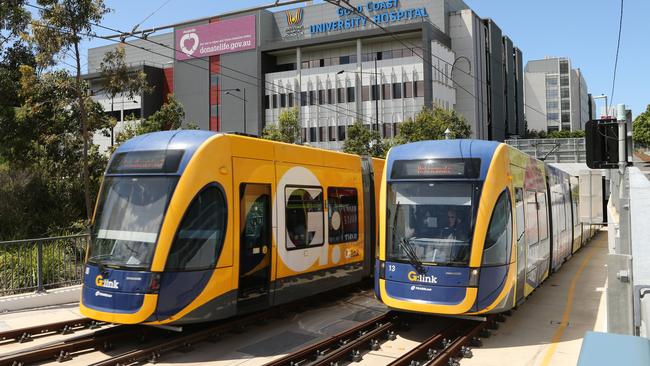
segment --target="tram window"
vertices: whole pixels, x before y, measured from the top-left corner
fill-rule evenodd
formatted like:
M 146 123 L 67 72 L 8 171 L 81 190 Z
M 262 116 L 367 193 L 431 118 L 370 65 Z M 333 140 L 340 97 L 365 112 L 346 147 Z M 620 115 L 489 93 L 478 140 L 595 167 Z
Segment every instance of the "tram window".
M 243 248 L 250 249 L 270 244 L 269 232 L 268 227 L 270 225 L 269 208 L 270 198 L 266 191 L 270 190 L 270 185 L 256 184 L 242 184 L 242 189 L 240 209 L 241 241 Z
M 286 207 L 285 211 L 286 247 L 288 250 L 305 248 L 319 246 L 324 243 L 324 223 L 323 200 L 323 190 L 319 187 L 305 187 L 287 186 L 285 189 L 285 199 Z
M 515 188 L 516 211 L 516 215 L 517 237 L 520 241 L 525 231 L 524 211 L 523 192 L 523 188 Z
M 328 220 L 329 226 L 328 230 L 329 238 L 329 243 L 340 243 L 357 241 L 359 237 L 358 232 L 358 197 L 356 188 L 345 188 L 329 187 L 327 193 L 328 201 Z
M 510 253 L 512 244 L 512 230 L 511 203 L 508 190 L 505 190 L 500 196 L 495 205 L 486 236 L 482 264 L 486 266 L 495 265 L 503 265 L 508 263 Z
M 182 271 L 204 269 L 209 268 L 215 265 L 223 245 L 227 216 L 226 201 L 221 189 L 214 185 L 210 185 L 199 193 L 193 200 L 185 214 L 172 244 L 165 269 L 173 271 Z
M 546 195 L 542 192 L 537 193 L 537 197 L 539 205 L 538 207 L 539 225 L 539 232 L 540 240 L 545 240 L 548 236 L 548 225 L 547 210 Z
M 538 225 L 537 210 L 536 193 L 533 191 L 526 191 L 525 204 L 525 212 L 526 236 L 528 245 L 535 245 L 538 241 Z

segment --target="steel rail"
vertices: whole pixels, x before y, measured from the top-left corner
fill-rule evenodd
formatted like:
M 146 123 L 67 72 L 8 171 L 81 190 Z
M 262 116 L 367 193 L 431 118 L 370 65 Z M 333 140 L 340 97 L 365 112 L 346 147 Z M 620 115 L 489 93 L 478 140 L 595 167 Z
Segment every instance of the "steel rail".
M 25 365 L 48 360 L 61 362 L 70 360 L 75 353 L 97 349 L 111 349 L 115 341 L 122 340 L 126 338 L 142 336 L 144 332 L 148 332 L 154 328 L 149 328 L 138 326 L 118 326 L 98 331 L 92 334 L 81 336 L 73 340 L 64 341 L 8 354 L 0 355 L 0 366 L 8 366 Z M 140 330 L 140 332 L 133 332 L 134 328 Z
M 262 312 L 249 315 L 224 323 L 214 325 L 206 329 L 190 330 L 186 333 L 181 333 L 181 335 L 170 340 L 158 343 L 152 346 L 139 348 L 117 355 L 114 357 L 92 364 L 94 366 L 124 365 L 145 361 L 155 363 L 164 354 L 176 350 L 180 348 L 191 349 L 194 344 L 207 340 L 220 338 L 221 334 L 239 330 L 258 321 L 272 317 L 276 317 L 284 314 L 290 309 L 277 307 Z M 294 305 L 292 309 L 303 305 L 302 301 Z
M 359 356 L 358 349 L 378 347 L 378 338 L 385 336 L 391 337 L 391 331 L 395 328 L 397 315 L 391 311 L 378 316 L 347 330 L 323 340 L 315 344 L 306 347 L 286 356 L 270 362 L 263 366 L 275 366 L 312 364 L 311 361 L 315 361 L 313 365 L 325 364 L 329 365 L 349 357 L 355 358 Z
M 40 336 L 60 334 L 71 334 L 80 329 L 92 329 L 100 327 L 105 324 L 88 318 L 80 318 L 71 320 L 52 323 L 29 327 L 14 329 L 0 332 L 0 344 L 5 344 L 12 343 L 7 341 L 12 340 L 19 343 L 31 342 L 35 336 L 41 337 Z

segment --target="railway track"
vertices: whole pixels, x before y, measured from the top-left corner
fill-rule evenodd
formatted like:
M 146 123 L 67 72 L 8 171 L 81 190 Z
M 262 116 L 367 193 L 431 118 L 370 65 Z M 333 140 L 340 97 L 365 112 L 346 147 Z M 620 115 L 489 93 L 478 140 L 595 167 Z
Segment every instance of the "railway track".
M 181 332 L 147 326 L 129 325 L 118 325 L 98 330 L 88 334 L 73 336 L 64 340 L 52 342 L 34 347 L 0 355 L 0 366 L 24 366 L 44 362 L 61 362 L 70 360 L 79 355 L 91 352 L 125 349 L 123 352 L 93 364 L 94 366 L 127 365 L 142 362 L 156 362 L 165 354 L 176 350 L 187 351 L 200 342 L 218 340 L 224 333 L 239 332 L 252 325 L 262 323 L 271 318 L 283 318 L 290 312 L 299 311 L 304 308 L 312 307 L 319 298 L 315 297 L 297 301 L 291 304 L 273 308 L 260 312 L 224 321 L 188 326 Z M 34 334 L 55 334 L 61 329 L 75 330 L 84 328 L 85 320 L 75 322 L 68 322 L 67 326 L 57 323 L 5 332 L 5 339 L 15 342 L 23 333 Z M 347 288 L 335 290 L 330 293 L 331 297 L 321 295 L 320 300 L 346 294 L 359 287 L 351 286 Z
M 397 330 L 401 328 L 401 322 L 399 313 L 391 311 L 361 324 L 283 357 L 265 364 L 265 366 L 335 366 L 350 362 L 358 362 L 362 360 L 364 352 L 379 350 L 383 342 L 395 340 Z M 454 320 L 452 324 L 434 334 L 414 348 L 389 364 L 390 366 L 457 365 L 459 358 L 472 356 L 470 346 L 480 346 L 479 336 L 488 336 L 488 328 L 496 326 L 495 318 L 491 317 L 484 321 L 461 319 Z
M 87 329 L 96 329 L 106 324 L 102 322 L 98 322 L 88 318 L 79 318 L 71 320 L 52 323 L 17 329 L 0 332 L 0 345 L 12 343 L 24 343 L 32 341 L 36 338 L 59 334 L 71 334 L 78 330 Z

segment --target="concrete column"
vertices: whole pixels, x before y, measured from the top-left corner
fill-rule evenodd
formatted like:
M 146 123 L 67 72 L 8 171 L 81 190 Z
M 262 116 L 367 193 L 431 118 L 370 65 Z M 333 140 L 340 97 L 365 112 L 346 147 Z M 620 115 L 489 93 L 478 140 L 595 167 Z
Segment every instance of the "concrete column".
M 362 43 L 361 39 L 357 39 L 356 45 L 357 49 L 357 71 L 355 74 L 355 97 L 356 113 L 355 120 L 360 119 L 357 117 L 363 115 L 362 89 L 362 53 Z

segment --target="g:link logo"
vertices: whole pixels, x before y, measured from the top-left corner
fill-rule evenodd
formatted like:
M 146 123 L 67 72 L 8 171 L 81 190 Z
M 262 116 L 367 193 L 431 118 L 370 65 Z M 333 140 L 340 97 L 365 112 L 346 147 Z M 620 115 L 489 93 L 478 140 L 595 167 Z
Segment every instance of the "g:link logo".
M 417 274 L 415 271 L 412 271 L 407 274 L 409 281 L 414 282 L 419 282 L 437 284 L 437 277 L 433 276 L 434 275 L 428 276 L 421 274 Z
M 119 282 L 116 280 L 103 279 L 102 275 L 98 275 L 95 280 L 95 282 L 96 286 L 101 287 L 113 289 L 118 289 Z

